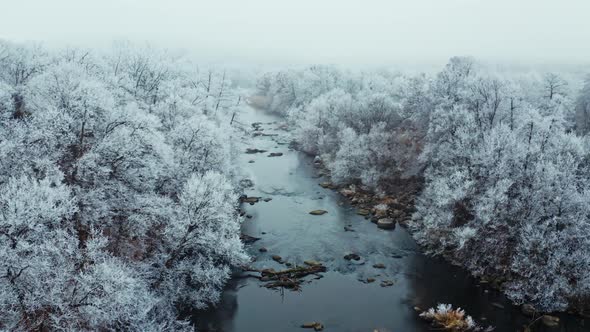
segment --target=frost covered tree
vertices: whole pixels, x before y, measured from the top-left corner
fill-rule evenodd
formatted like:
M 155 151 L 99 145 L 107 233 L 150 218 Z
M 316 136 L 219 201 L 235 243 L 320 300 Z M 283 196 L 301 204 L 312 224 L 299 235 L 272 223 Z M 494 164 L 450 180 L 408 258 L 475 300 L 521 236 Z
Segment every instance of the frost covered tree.
M 584 135 L 590 132 L 590 77 L 585 80 L 584 85 L 580 92 L 576 101 L 576 126 L 578 133 Z
M 518 302 L 532 302 L 543 310 L 561 310 L 586 305 L 590 295 L 588 291 L 589 269 L 590 214 L 587 206 L 589 178 L 587 171 L 588 145 L 584 138 L 577 137 L 568 131 L 569 122 L 560 111 L 550 115 L 540 106 L 521 104 L 516 112 L 506 101 L 524 98 L 511 95 L 492 80 L 482 86 L 481 78 L 467 84 L 467 93 L 453 102 L 453 108 L 441 106 L 432 114 L 425 148 L 421 158 L 427 167 L 425 173 L 426 185 L 418 201 L 414 224 L 417 239 L 433 253 L 443 254 L 466 267 L 476 275 L 495 277 L 503 286 L 509 297 Z

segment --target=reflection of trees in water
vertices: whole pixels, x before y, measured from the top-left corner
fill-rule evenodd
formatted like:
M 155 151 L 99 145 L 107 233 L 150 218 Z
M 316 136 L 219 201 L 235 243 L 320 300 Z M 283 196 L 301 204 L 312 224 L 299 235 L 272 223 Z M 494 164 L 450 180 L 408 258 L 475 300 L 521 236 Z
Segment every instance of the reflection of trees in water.
M 226 286 L 217 305 L 204 310 L 195 311 L 190 314 L 190 320 L 197 330 L 201 332 L 229 332 L 233 330 L 233 320 L 238 308 L 237 293 L 241 287 L 245 286 L 246 280 L 242 279 L 231 279 Z

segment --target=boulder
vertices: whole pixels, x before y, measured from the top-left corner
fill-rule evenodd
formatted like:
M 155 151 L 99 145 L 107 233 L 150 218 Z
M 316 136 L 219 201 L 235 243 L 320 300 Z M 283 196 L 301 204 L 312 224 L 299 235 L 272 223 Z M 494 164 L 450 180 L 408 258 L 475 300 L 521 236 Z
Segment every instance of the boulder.
M 389 218 L 381 218 L 383 219 L 379 219 L 377 223 L 377 226 L 382 229 L 394 229 L 395 227 L 395 222 L 393 219 Z
M 378 264 L 374 264 L 373 267 L 373 268 L 380 269 L 384 269 L 386 268 L 384 264 L 380 263 L 376 263 Z
M 260 249 L 259 247 L 259 252 L 263 253 L 268 251 L 265 247 L 261 247 Z
M 327 211 L 325 210 L 312 210 L 314 211 L 310 211 L 309 214 L 314 215 L 322 215 L 327 213 Z
M 363 216 L 368 216 L 370 213 L 370 211 L 366 209 L 359 209 L 358 211 L 357 209 L 357 214 Z

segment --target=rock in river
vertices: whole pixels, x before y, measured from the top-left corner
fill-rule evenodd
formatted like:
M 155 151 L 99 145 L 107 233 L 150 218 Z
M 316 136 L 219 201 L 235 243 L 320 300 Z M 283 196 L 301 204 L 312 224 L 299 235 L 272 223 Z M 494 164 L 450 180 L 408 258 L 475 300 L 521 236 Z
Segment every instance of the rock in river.
M 521 312 L 526 316 L 531 317 L 535 316 L 536 312 L 536 311 L 535 307 L 531 304 L 523 304 L 521 308 Z
M 378 264 L 374 264 L 373 267 L 373 268 L 380 269 L 385 269 L 385 265 L 381 263 L 376 263 Z
M 261 239 L 256 237 L 255 237 L 245 234 L 242 233 L 240 236 L 240 239 L 246 244 L 254 243 L 255 242 Z
M 251 196 L 252 197 L 244 196 L 243 196 L 239 199 L 244 203 L 248 203 L 253 204 L 259 202 L 260 198 L 259 197 L 255 197 Z
M 394 229 L 395 227 L 395 222 L 393 219 L 389 218 L 382 218 L 384 219 L 379 219 L 377 223 L 377 226 L 382 229 Z
M 314 211 L 310 211 L 309 214 L 314 215 L 322 215 L 327 213 L 327 211 L 325 210 L 312 210 Z
M 271 258 L 275 261 L 282 264 L 283 262 L 282 257 L 278 255 L 273 255 Z
M 541 319 L 542 323 L 546 326 L 551 327 L 555 327 L 559 325 L 559 323 L 560 319 L 558 317 L 547 315 L 543 315 Z
M 357 212 L 357 214 L 362 216 L 366 216 L 370 214 L 370 211 L 366 209 L 359 209 Z
M 273 152 L 269 154 L 268 157 L 278 157 L 283 155 L 283 153 L 277 152 Z

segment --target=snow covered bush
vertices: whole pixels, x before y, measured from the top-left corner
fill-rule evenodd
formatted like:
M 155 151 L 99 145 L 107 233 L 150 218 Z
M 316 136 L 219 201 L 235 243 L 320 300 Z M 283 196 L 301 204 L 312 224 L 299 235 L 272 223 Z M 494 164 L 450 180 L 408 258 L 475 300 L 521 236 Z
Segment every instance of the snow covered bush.
M 433 307 L 419 315 L 426 320 L 431 321 L 433 325 L 443 330 L 452 332 L 481 331 L 487 332 L 495 330 L 492 327 L 484 328 L 477 325 L 471 316 L 466 315 L 464 311 L 461 308 L 453 309 L 451 304 L 438 304 L 435 310 Z

